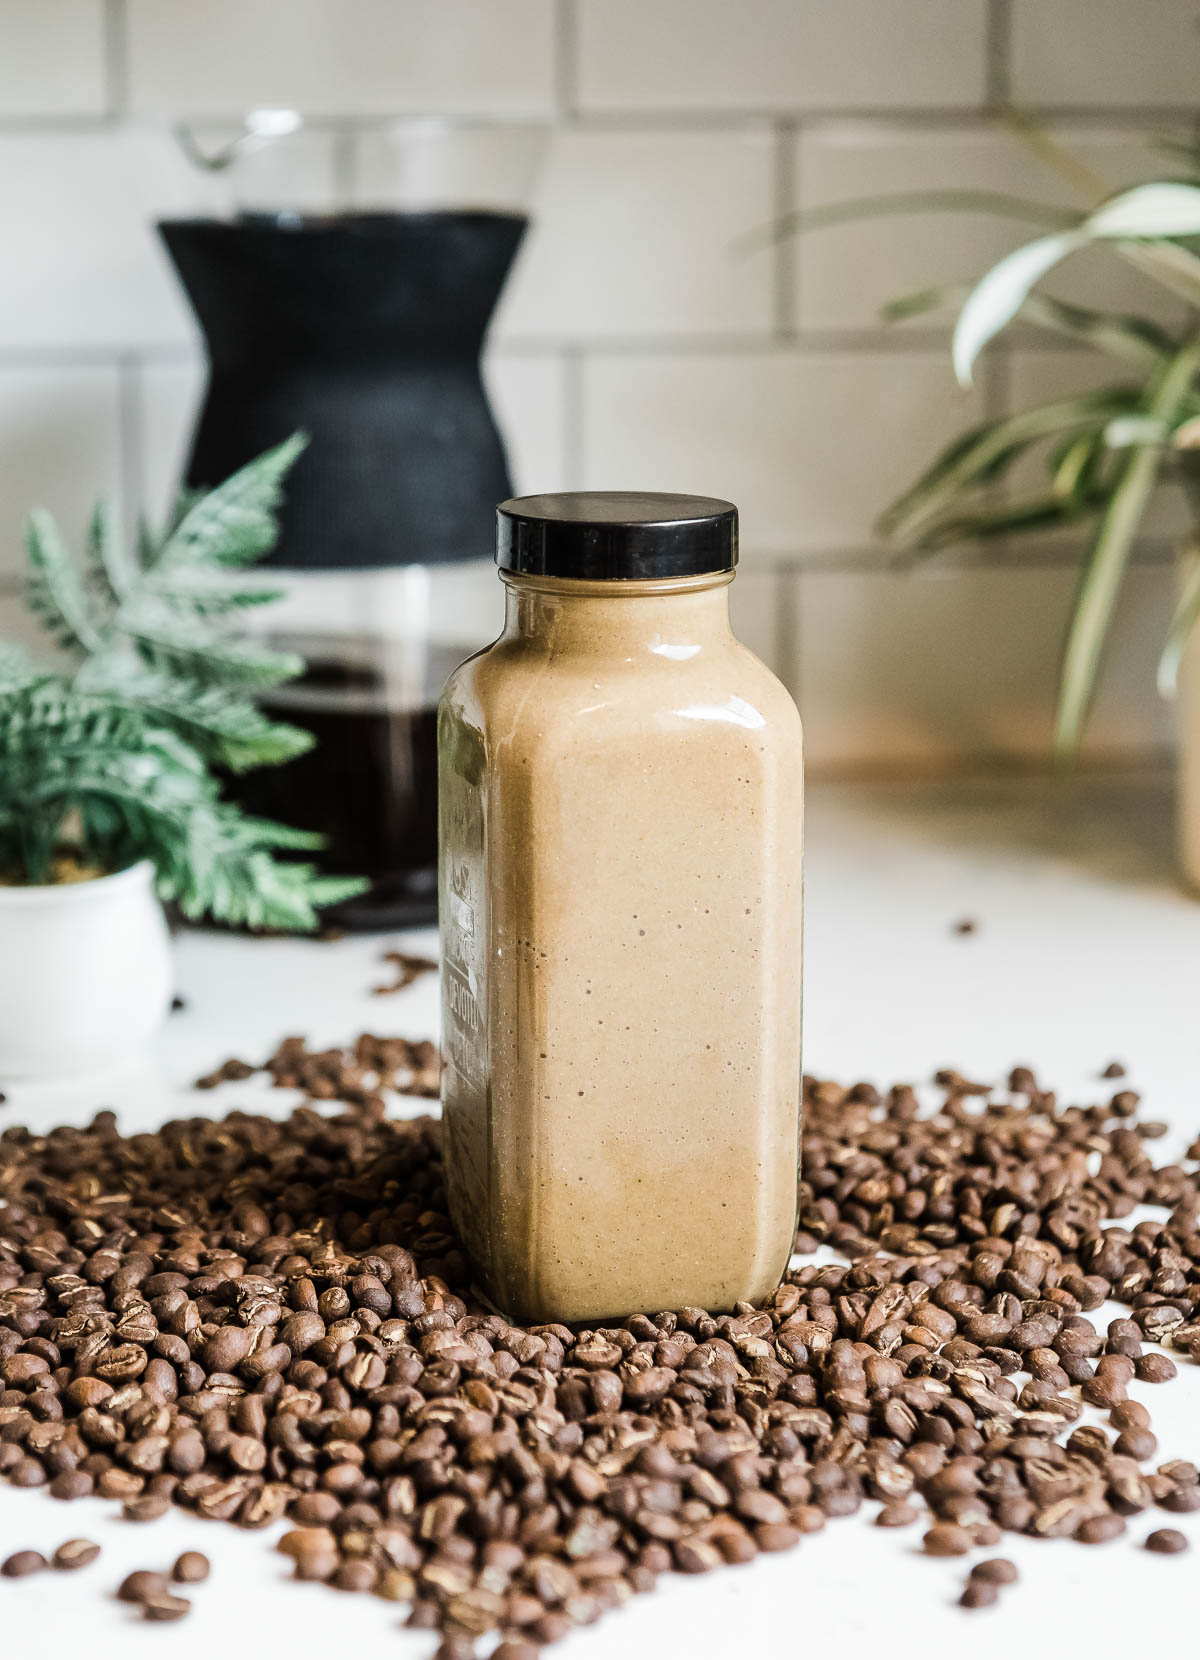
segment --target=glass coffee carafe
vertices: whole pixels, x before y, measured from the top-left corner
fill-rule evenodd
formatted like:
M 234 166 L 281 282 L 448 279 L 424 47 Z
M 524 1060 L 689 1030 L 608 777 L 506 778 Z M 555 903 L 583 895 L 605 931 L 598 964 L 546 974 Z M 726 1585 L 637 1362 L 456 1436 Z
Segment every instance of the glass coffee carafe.
M 291 112 L 257 112 L 233 135 L 189 129 L 179 134 L 219 211 L 158 226 L 202 328 L 211 371 L 184 478 L 189 487 L 211 486 L 298 429 L 310 439 L 287 481 L 278 546 L 268 558 L 287 596 L 265 612 L 274 642 L 305 657 L 306 673 L 264 697 L 265 707 L 315 734 L 316 747 L 291 764 L 256 771 L 232 785 L 249 809 L 326 835 L 325 868 L 369 877 L 370 892 L 326 915 L 349 928 L 412 926 L 436 921 L 435 709 L 441 686 L 456 664 L 494 637 L 500 623 L 490 558 L 495 503 L 512 492 L 506 456 L 479 371 L 484 334 L 526 229 L 526 205 L 545 135 L 535 126 L 420 119 L 331 129 L 305 123 Z

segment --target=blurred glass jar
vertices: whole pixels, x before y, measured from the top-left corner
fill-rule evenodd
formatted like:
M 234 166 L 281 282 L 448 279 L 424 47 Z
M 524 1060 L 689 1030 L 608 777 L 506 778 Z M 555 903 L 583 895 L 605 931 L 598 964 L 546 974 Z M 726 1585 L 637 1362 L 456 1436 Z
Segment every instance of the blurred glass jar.
M 370 877 L 371 891 L 328 918 L 349 927 L 401 927 L 436 921 L 435 703 L 448 672 L 500 630 L 491 556 L 495 503 L 512 492 L 507 459 L 479 370 L 484 335 L 528 223 L 527 205 L 546 137 L 543 127 L 426 118 L 348 126 L 305 123 L 292 111 L 258 111 L 238 130 L 180 128 L 180 144 L 203 174 L 204 216 L 163 221 L 159 229 L 205 334 L 210 376 L 184 479 L 192 487 L 212 486 L 297 429 L 310 439 L 287 481 L 279 544 L 270 557 L 288 597 L 266 613 L 273 637 L 308 661 L 307 674 L 263 698 L 267 707 L 315 733 L 317 747 L 298 761 L 237 780 L 238 795 L 251 809 L 327 835 L 326 868 Z

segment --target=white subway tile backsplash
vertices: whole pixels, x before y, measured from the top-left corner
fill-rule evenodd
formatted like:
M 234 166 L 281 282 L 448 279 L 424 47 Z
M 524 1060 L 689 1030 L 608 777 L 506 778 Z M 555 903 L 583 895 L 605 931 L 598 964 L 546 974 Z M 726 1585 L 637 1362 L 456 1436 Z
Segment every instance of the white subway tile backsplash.
M 101 367 L 0 368 L 0 577 L 11 577 L 24 572 L 23 527 L 32 508 L 45 507 L 53 513 L 66 537 L 76 544 L 82 536 L 96 497 L 103 493 L 119 501 L 121 478 L 119 431 L 120 390 L 117 369 Z
M 20 593 L 0 591 L 0 642 L 16 647 L 40 660 L 56 655 L 54 646 L 46 632 L 29 612 Z
M 964 186 L 1085 208 L 1091 195 L 983 115 L 1010 17 L 1012 102 L 1062 112 L 1048 136 L 1092 173 L 1097 196 L 1173 167 L 1130 111 L 1191 109 L 1200 65 L 1200 4 L 1152 0 L 482 0 L 0 0 L 0 216 L 8 235 L 0 276 L 0 637 L 35 634 L 10 590 L 23 563 L 19 529 L 31 506 L 44 501 L 76 541 L 101 490 L 160 521 L 177 487 L 205 376 L 190 312 L 152 228 L 157 217 L 281 206 L 318 213 L 394 202 L 397 173 L 385 116 L 438 112 L 486 117 L 567 121 L 553 134 L 530 233 L 492 331 L 484 372 L 520 493 L 579 487 L 675 488 L 730 496 L 742 507 L 744 560 L 730 598 L 737 633 L 799 693 L 815 768 L 948 765 L 989 754 L 1040 761 L 1048 750 L 1058 654 L 1082 539 L 1077 532 L 1012 541 L 1024 563 L 934 563 L 906 576 L 887 568 L 874 520 L 955 433 L 993 407 L 1021 408 L 1131 371 L 1022 327 L 968 398 L 953 386 L 944 345 L 903 335 L 878 344 L 878 309 L 897 294 L 973 277 L 1037 226 L 977 213 L 895 215 L 808 233 L 786 249 L 745 250 L 746 235 L 770 224 L 791 189 L 802 210 L 859 197 Z M 1088 742 L 1093 756 L 1157 753 L 1172 731 L 1152 678 L 1175 587 L 1170 565 L 1141 563 L 1128 574 Z M 211 145 L 232 134 L 249 108 L 294 107 L 316 124 L 222 176 L 203 175 L 182 158 L 170 129 L 185 120 Z M 1176 326 L 1182 309 L 1111 253 L 1075 258 L 1047 286 L 1082 303 L 1140 310 Z M 1146 516 L 1144 558 L 1192 524 L 1180 494 L 1162 490 Z M 1039 482 L 1031 459 L 1014 470 L 1013 490 Z M 494 612 L 499 586 L 475 584 Z
M 1012 22 L 1012 99 L 1017 106 L 1043 105 L 1053 107 L 1194 107 L 1200 71 L 1200 12 L 1188 0 L 1014 0 Z
M 34 0 L 0 0 L 0 116 L 8 118 L 96 117 L 106 110 L 104 26 L 104 0 L 53 0 L 53 4 L 39 4 Z
M 758 568 L 740 567 L 730 589 L 730 614 L 732 627 L 739 640 L 779 676 L 785 677 L 788 669 L 786 644 L 780 626 L 780 587 L 785 578 L 768 566 Z
M 976 280 L 1002 254 L 1044 232 L 1045 226 L 1019 217 L 958 210 L 869 214 L 857 221 L 801 232 L 795 247 L 796 308 L 802 330 L 847 330 L 877 327 L 886 302 L 934 287 Z M 901 127 L 883 122 L 856 121 L 815 128 L 795 140 L 798 201 L 802 211 L 864 199 L 948 189 L 987 192 L 1084 211 L 1092 202 L 1013 134 L 985 128 Z M 1107 247 L 1078 254 L 1045 281 L 1046 290 L 1085 305 L 1145 310 L 1157 318 L 1176 319 L 1181 305 Z M 1049 136 L 1095 177 L 1097 196 L 1149 177 L 1163 162 L 1145 135 L 1060 129 Z M 920 317 L 921 326 L 951 326 L 954 307 Z
M 495 416 L 506 445 L 515 493 L 524 494 L 555 492 L 569 488 L 567 444 L 566 370 L 562 358 L 553 355 L 521 356 L 498 348 L 485 358 L 485 380 Z
M 127 0 L 131 103 L 137 114 L 158 117 L 233 114 L 260 107 L 292 107 L 307 115 L 384 114 L 395 111 L 550 113 L 554 96 L 554 0 L 397 0 L 181 0 Z
M 583 371 L 583 486 L 587 488 L 673 489 L 725 496 L 740 504 L 745 554 L 821 554 L 871 546 L 875 517 L 962 424 L 966 402 L 953 386 L 947 362 L 938 352 L 762 352 L 757 353 L 590 356 Z
M 737 240 L 770 220 L 772 143 L 769 132 L 751 129 L 733 132 L 567 131 L 558 135 L 548 162 L 531 229 L 497 319 L 497 336 L 552 338 L 766 332 L 770 322 L 770 260 L 768 252 L 740 253 Z
M 152 225 L 155 217 L 192 212 L 209 199 L 207 186 L 189 168 L 167 134 L 118 131 L 86 134 L 0 134 L 0 219 L 6 230 L 6 256 L 0 263 L 0 347 L 107 348 L 187 340 L 192 333 L 185 302 Z
M 1059 650 L 1073 590 L 1073 573 L 1050 567 L 930 569 L 915 572 L 807 572 L 793 579 L 800 584 L 800 706 L 806 729 L 809 763 L 819 769 L 948 765 L 982 755 L 1029 761 L 1046 755 L 1050 747 Z M 1088 731 L 1087 750 L 1094 757 L 1157 749 L 1169 741 L 1172 719 L 1156 693 L 1154 671 L 1170 606 L 1171 571 L 1144 567 L 1131 572 L 1114 631 L 1106 674 Z
M 579 0 L 578 94 L 582 109 L 610 111 L 704 109 L 824 109 L 842 107 L 978 106 L 984 93 L 986 5 L 979 0 L 814 0 L 595 0 Z

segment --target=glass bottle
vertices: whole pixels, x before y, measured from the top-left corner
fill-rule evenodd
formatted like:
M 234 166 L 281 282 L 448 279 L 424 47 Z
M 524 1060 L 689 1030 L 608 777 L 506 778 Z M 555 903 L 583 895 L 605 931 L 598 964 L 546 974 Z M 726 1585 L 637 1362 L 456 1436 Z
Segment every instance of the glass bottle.
M 439 733 L 445 1159 L 452 1213 L 490 1297 L 509 1315 L 536 1321 L 588 1321 L 690 1305 L 718 1310 L 771 1293 L 787 1265 L 795 1226 L 800 1104 L 802 769 L 800 718 L 786 689 L 730 632 L 727 595 L 736 559 L 737 510 L 720 500 L 662 495 L 590 494 L 523 498 L 500 507 L 498 560 L 507 596 L 503 636 L 453 674 L 440 701 Z

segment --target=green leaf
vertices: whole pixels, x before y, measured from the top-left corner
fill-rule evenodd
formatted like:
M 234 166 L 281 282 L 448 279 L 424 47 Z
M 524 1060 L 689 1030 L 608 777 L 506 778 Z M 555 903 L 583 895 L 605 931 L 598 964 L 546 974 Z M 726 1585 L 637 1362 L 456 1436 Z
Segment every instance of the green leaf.
M 117 626 L 136 643 L 151 667 L 164 668 L 202 683 L 218 682 L 266 688 L 303 673 L 303 659 L 293 653 L 275 651 L 247 638 L 217 634 L 197 620 L 143 604 L 122 610 Z
M 1017 314 L 1020 320 L 1072 338 L 1144 368 L 1153 366 L 1177 347 L 1171 336 L 1155 322 L 1133 315 L 1100 313 L 1032 291 L 1023 300 Z M 927 289 L 889 303 L 882 309 L 882 320 L 889 323 L 907 320 L 935 309 L 959 305 L 971 294 L 970 284 L 955 284 Z
M 203 569 L 194 571 L 184 567 L 163 574 L 149 573 L 140 585 L 140 593 L 152 596 L 174 611 L 198 617 L 232 615 L 251 608 L 276 602 L 286 597 L 287 588 L 252 586 L 245 582 L 232 582 L 224 574 Z
M 118 606 L 136 578 L 136 570 L 129 560 L 121 541 L 115 513 L 110 503 L 102 499 L 96 505 L 89 523 L 87 542 L 88 571 L 92 589 L 102 595 L 108 610 Z
M 102 649 L 104 643 L 91 615 L 87 597 L 77 569 L 51 515 L 40 508 L 31 514 L 26 530 L 26 546 L 31 568 L 28 589 L 29 607 L 59 643 L 86 653 Z
M 1079 219 L 1078 212 L 1004 192 L 981 189 L 949 188 L 886 193 L 847 200 L 789 213 L 743 236 L 737 245 L 740 252 L 751 252 L 796 234 L 879 218 L 925 212 L 981 213 L 1055 227 L 1074 225 Z
M 110 670 L 107 678 L 92 677 L 87 689 L 94 694 L 107 693 L 128 706 L 141 710 L 155 724 L 166 722 L 210 762 L 238 773 L 258 766 L 282 764 L 310 750 L 315 739 L 306 730 L 269 718 L 256 704 L 221 687 L 213 687 L 144 668 L 134 660 L 134 667 Z
M 283 478 L 308 441 L 305 435 L 298 433 L 252 462 L 189 507 L 169 535 L 159 555 L 158 568 L 165 571 L 176 565 L 209 563 L 241 565 L 256 561 L 273 546 L 277 533 L 275 513 L 281 499 Z
M 1040 238 L 1015 250 L 991 268 L 975 287 L 961 310 L 954 332 L 952 354 L 954 369 L 960 384 L 965 387 L 971 384 L 973 366 L 981 350 L 1014 319 L 1035 284 L 1066 256 L 1086 244 L 1086 236 L 1079 229 Z
M 1115 243 L 1115 250 L 1121 258 L 1152 277 L 1164 287 L 1193 306 L 1200 305 L 1200 260 L 1183 245 L 1167 241 L 1131 241 Z
M 1200 554 L 1195 546 L 1189 549 L 1184 561 L 1184 575 L 1180 593 L 1158 669 L 1158 689 L 1164 698 L 1175 698 L 1178 688 L 1178 675 L 1184 652 L 1200 618 Z
M 881 531 L 907 539 L 918 534 L 923 524 L 940 514 L 963 490 L 993 481 L 1017 456 L 1036 443 L 1055 434 L 1100 430 L 1111 417 L 1129 408 L 1137 397 L 1136 389 L 1119 387 L 1100 389 L 981 424 L 951 443 L 908 491 L 886 510 L 880 521 Z
M 1135 537 L 1159 473 L 1164 452 L 1158 445 L 1136 447 L 1125 462 L 1119 482 L 1111 493 L 1082 575 L 1064 647 L 1055 735 L 1055 751 L 1063 760 L 1077 754 L 1101 659 L 1121 582 Z M 1173 422 L 1200 364 L 1200 334 L 1169 361 L 1148 394 L 1144 412 L 1152 419 Z
M 1052 495 L 1039 495 L 999 508 L 950 514 L 931 525 L 907 554 L 897 562 L 903 569 L 915 559 L 928 557 L 960 542 L 987 542 L 1037 530 L 1078 523 L 1096 509 L 1094 503 L 1073 503 Z
M 1170 238 L 1200 234 L 1200 187 L 1176 181 L 1155 181 L 1136 186 L 1111 198 L 1088 216 L 1082 228 L 1089 237 L 1126 239 Z

